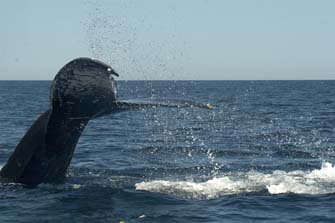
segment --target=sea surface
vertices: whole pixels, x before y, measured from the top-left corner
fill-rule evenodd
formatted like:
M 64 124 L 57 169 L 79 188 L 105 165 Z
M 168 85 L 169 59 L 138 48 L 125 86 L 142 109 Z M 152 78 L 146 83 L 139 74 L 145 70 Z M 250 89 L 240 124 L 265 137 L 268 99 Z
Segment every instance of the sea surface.
M 64 184 L 42 184 L 35 188 L 29 188 L 19 184 L 0 184 L 0 222 L 127 222 L 156 222 L 160 223 L 197 222 L 335 222 L 335 81 L 119 81 L 119 98 L 123 100 L 180 99 L 213 104 L 214 110 L 195 108 L 157 108 L 117 113 L 90 121 L 79 141 Z M 20 139 L 40 114 L 49 108 L 49 81 L 0 81 L 0 166 L 4 165 Z

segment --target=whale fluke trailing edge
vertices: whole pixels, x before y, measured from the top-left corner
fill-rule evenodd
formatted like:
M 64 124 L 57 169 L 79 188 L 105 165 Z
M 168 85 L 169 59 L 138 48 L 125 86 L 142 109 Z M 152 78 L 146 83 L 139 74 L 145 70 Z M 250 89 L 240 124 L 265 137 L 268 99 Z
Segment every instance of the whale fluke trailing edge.
M 119 76 L 112 67 L 100 61 L 89 58 L 77 58 L 68 63 L 58 72 L 53 81 L 50 92 L 50 108 L 37 119 L 26 133 L 17 146 L 7 162 L 0 172 L 0 182 L 14 182 L 34 186 L 41 183 L 60 182 L 64 180 L 67 169 L 71 161 L 78 140 L 82 132 L 89 120 L 116 112 L 138 109 L 161 107 L 198 107 L 208 109 L 212 109 L 212 105 L 198 103 L 190 101 L 172 100 L 164 102 L 136 103 L 117 100 L 117 87 L 113 76 Z

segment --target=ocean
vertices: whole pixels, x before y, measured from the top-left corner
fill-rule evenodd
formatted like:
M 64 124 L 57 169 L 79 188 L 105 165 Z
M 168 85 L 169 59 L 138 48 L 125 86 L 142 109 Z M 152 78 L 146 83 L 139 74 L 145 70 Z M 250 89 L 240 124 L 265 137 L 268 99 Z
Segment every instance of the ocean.
M 157 222 L 161 223 L 196 222 L 335 222 L 335 81 L 119 81 L 119 98 L 126 100 L 146 100 L 154 98 L 191 100 L 214 105 L 214 110 L 195 108 L 155 108 L 116 113 L 90 121 L 79 141 L 64 184 L 42 184 L 34 188 L 18 184 L 0 184 L 0 222 L 126 222 Z M 40 114 L 48 109 L 50 81 L 0 81 L 0 167 L 4 165 L 20 139 Z

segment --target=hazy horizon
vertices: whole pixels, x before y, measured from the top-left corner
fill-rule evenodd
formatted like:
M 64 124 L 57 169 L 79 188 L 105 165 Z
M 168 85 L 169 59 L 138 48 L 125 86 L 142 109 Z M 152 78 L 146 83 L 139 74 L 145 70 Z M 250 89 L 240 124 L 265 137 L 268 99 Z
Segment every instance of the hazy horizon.
M 96 58 L 110 64 L 120 75 L 119 80 L 335 80 L 335 46 L 332 41 L 335 37 L 335 16 L 333 12 L 335 2 L 328 0 L 318 2 L 310 0 L 256 1 L 239 0 L 235 1 L 209 1 L 205 0 L 189 1 L 159 1 L 149 0 L 138 2 L 130 0 L 121 1 L 117 0 L 84 0 L 48 2 L 40 0 L 25 2 L 5 0 L 0 11 L 0 22 L 2 29 L 0 40 L 0 80 L 52 80 L 61 67 L 74 58 L 85 56 Z

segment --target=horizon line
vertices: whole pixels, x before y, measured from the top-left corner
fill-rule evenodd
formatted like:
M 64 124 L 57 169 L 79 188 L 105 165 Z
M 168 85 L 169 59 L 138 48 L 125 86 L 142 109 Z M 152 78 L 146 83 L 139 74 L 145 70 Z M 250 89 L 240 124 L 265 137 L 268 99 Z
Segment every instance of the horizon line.
M 128 79 L 130 80 L 123 79 L 115 80 L 118 81 L 335 81 L 335 77 L 334 79 L 181 79 L 177 80 L 173 79 Z M 53 79 L 45 80 L 47 79 L 0 79 L 0 81 L 46 81 L 53 81 Z

